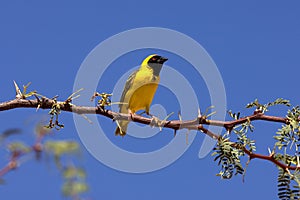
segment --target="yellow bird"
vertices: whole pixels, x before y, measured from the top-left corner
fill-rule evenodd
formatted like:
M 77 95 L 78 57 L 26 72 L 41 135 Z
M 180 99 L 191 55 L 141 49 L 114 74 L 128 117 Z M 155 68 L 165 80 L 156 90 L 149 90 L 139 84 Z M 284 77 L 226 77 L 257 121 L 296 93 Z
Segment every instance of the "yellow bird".
M 124 113 L 128 113 L 133 114 L 139 110 L 145 110 L 148 115 L 149 113 L 150 105 L 158 86 L 160 79 L 159 73 L 160 73 L 162 67 L 164 62 L 169 59 L 163 57 L 156 54 L 154 54 L 147 57 L 142 63 L 139 69 L 132 73 L 127 80 L 120 100 L 121 104 L 119 106 L 119 112 Z M 126 134 L 127 128 L 129 121 L 118 121 L 118 126 L 114 134 L 123 136 Z

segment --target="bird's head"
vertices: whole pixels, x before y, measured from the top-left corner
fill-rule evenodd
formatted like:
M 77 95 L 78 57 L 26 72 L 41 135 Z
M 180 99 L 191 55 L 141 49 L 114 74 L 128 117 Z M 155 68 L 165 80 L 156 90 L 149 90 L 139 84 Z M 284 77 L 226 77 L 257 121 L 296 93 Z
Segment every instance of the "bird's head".
M 161 70 L 163 63 L 167 61 L 168 59 L 164 57 L 160 56 L 156 54 L 154 54 L 149 56 L 143 61 L 142 65 L 146 65 L 152 68 L 153 70 L 154 75 L 158 76 Z

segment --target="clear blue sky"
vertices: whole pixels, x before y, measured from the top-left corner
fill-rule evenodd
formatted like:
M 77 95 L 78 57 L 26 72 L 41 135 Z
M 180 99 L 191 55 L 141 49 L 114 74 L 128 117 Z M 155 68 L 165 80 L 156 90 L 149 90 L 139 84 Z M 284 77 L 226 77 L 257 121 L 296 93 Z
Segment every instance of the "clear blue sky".
M 53 1 L 48 3 L 37 1 L 1 1 L 0 6 L 0 67 L 1 71 L 0 86 L 0 102 L 14 98 L 13 79 L 22 84 L 32 82 L 32 88 L 49 97 L 59 95 L 62 100 L 66 98 L 72 93 L 75 76 L 81 64 L 90 51 L 105 39 L 118 33 L 129 29 L 149 26 L 169 28 L 183 33 L 191 37 L 203 46 L 217 65 L 225 84 L 227 99 L 227 108 L 247 114 L 251 113 L 243 107 L 249 102 L 257 98 L 263 101 L 273 100 L 279 97 L 290 99 L 293 104 L 300 104 L 298 92 L 299 79 L 300 15 L 300 1 L 287 1 L 270 0 L 262 1 L 198 1 L 197 3 L 168 1 L 88 1 Z M 204 136 L 198 135 L 191 146 L 180 159 L 171 165 L 161 170 L 145 174 L 133 174 L 116 171 L 102 164 L 90 155 L 83 147 L 82 164 L 87 171 L 90 190 L 86 195 L 89 199 L 233 199 L 273 199 L 277 197 L 277 169 L 272 164 L 255 159 L 249 165 L 244 184 L 241 177 L 235 177 L 231 180 L 222 180 L 214 175 L 220 171 L 211 155 L 199 160 L 198 152 Z M 61 181 L 55 167 L 45 160 L 37 164 L 34 160 L 25 163 L 17 170 L 5 176 L 7 184 L 0 187 L 0 194 L 3 199 L 62 199 L 60 192 Z M 99 121 L 111 132 L 110 138 L 121 147 L 134 151 L 155 150 L 156 146 L 162 145 L 173 139 L 171 130 L 167 130 L 145 142 L 128 136 L 121 141 L 113 136 L 114 124 L 103 117 L 99 117 Z M 1 121 L 1 131 L 9 128 L 22 127 L 24 133 L 21 138 L 30 143 L 33 139 L 32 126 L 25 122 L 47 113 L 45 110 L 35 114 L 34 109 L 20 109 L 0 113 Z M 104 81 L 108 84 L 98 86 L 98 90 L 109 91 L 120 76 L 132 67 L 137 66 L 150 50 L 133 52 L 116 62 L 121 65 L 119 70 L 107 71 L 106 77 L 113 77 Z M 266 154 L 273 141 L 272 136 L 280 124 L 264 123 L 259 122 L 253 135 L 258 144 L 258 152 Z M 203 109 L 210 105 L 209 97 L 203 79 L 192 79 L 194 71 L 187 66 L 181 73 L 190 78 Z M 65 112 L 61 118 L 66 127 L 61 131 L 56 133 L 55 139 L 71 138 L 80 142 L 71 114 Z M 166 93 L 160 87 L 153 102 L 167 106 L 167 112 L 178 111 L 176 102 L 172 103 L 165 98 Z M 176 62 L 177 57 L 167 52 L 158 51 L 169 57 L 168 65 L 185 68 L 183 60 Z M 6 152 L 1 150 L 1 167 L 7 160 Z M 280 109 L 276 109 L 279 115 L 285 115 Z

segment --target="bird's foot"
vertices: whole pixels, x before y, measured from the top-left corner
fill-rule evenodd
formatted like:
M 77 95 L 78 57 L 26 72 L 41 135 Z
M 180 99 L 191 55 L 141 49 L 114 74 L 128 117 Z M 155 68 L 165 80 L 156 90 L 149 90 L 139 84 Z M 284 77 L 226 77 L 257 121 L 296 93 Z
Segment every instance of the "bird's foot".
M 129 121 L 133 121 L 134 120 L 134 116 L 137 115 L 129 109 L 128 110 L 128 115 L 129 113 L 128 120 Z

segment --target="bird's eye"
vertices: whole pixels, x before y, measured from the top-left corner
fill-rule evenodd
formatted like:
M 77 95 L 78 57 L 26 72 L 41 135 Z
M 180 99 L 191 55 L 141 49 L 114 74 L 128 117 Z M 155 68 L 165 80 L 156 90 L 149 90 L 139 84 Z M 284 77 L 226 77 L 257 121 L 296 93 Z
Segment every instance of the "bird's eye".
M 156 57 L 152 57 L 151 60 L 154 61 L 158 59 Z

